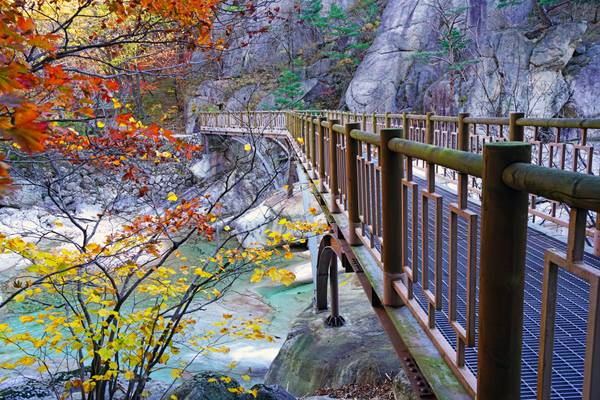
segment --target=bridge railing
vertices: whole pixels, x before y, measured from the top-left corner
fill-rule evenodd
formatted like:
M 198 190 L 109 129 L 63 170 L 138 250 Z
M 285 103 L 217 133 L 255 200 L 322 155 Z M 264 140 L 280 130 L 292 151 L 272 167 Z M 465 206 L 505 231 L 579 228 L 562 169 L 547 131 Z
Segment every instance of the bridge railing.
M 285 113 L 278 111 L 244 111 L 230 112 L 224 111 L 222 112 L 199 112 L 195 113 L 196 122 L 196 126 L 200 127 L 223 128 L 231 128 L 263 130 L 281 130 L 286 128 L 286 118 Z
M 542 319 L 538 374 L 538 396 L 542 399 L 550 398 L 558 269 L 562 269 L 590 283 L 583 398 L 596 398 L 600 393 L 600 272 L 583 261 L 587 230 L 586 223 L 589 212 L 600 212 L 600 177 L 531 164 L 532 144 L 519 142 L 521 132 L 512 132 L 508 140 L 492 141 L 479 152 L 474 152 L 470 124 L 479 122 L 463 114 L 456 118 L 437 118 L 441 122 L 454 124 L 448 136 L 435 136 L 435 130 L 427 129 L 409 139 L 410 129 L 390 128 L 392 119 L 384 120 L 382 128 L 377 121 L 378 134 L 362 130 L 366 125 L 360 121 L 341 124 L 306 113 L 289 113 L 288 130 L 303 144 L 308 164 L 322 184 L 320 189 L 331 191 L 331 212 L 347 212 L 349 227 L 346 240 L 352 245 L 367 244 L 383 269 L 384 305 L 408 307 L 467 389 L 481 399 L 519 398 L 523 317 L 524 279 L 529 196 L 539 196 L 564 205 L 569 209 L 567 253 L 551 249 L 546 250 L 542 299 Z M 444 240 L 442 229 L 442 196 L 436 192 L 438 167 L 456 173 L 456 201 L 446 206 L 450 216 L 446 262 L 442 256 Z M 481 182 L 482 209 L 480 213 L 468 198 L 468 185 L 474 178 Z M 418 183 L 413 170 L 418 161 L 425 165 L 425 182 Z M 455 334 L 454 348 L 440 328 L 440 323 L 449 324 Z M 328 175 L 319 167 L 322 158 L 321 147 L 330 155 Z M 470 349 L 476 349 L 475 369 L 467 367 L 465 358 Z M 446 305 L 443 300 L 443 276 L 447 282 Z M 441 321 L 437 313 L 442 313 L 448 321 Z M 458 246 L 467 248 L 460 256 Z
M 363 131 L 377 132 L 384 127 L 398 127 L 408 132 L 406 138 L 423 143 L 428 135 L 434 135 L 431 144 L 442 147 L 458 149 L 458 127 L 460 122 L 465 125 L 468 132 L 468 151 L 481 154 L 486 143 L 509 141 L 524 141 L 532 144 L 532 163 L 546 167 L 582 173 L 600 175 L 600 152 L 592 144 L 589 138 L 591 132 L 599 133 L 600 127 L 600 119 L 540 118 L 524 118 L 523 113 L 511 113 L 509 117 L 472 117 L 467 114 L 455 116 L 440 116 L 429 113 L 422 115 L 405 113 L 399 114 L 361 114 L 331 110 L 319 112 L 324 115 L 342 122 L 359 122 Z M 530 198 L 530 210 L 534 222 L 536 218 L 567 228 L 569 208 L 559 202 L 532 194 Z M 596 254 L 600 256 L 600 217 L 590 213 L 587 220 L 586 242 L 596 248 Z M 481 194 L 481 180 L 473 178 L 469 181 L 468 190 Z M 435 172 L 456 181 L 456 172 L 437 167 Z

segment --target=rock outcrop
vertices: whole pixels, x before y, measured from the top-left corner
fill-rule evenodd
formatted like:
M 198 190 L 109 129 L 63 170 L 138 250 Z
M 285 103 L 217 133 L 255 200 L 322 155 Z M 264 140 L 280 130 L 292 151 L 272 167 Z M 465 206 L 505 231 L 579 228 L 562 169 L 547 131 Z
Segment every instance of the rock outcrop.
M 322 387 L 335 388 L 350 384 L 362 384 L 380 382 L 386 378 L 395 376 L 402 370 L 393 348 L 380 325 L 376 315 L 371 308 L 355 276 L 348 274 L 340 277 L 340 309 L 347 322 L 343 327 L 329 328 L 323 323 L 327 313 L 316 313 L 312 306 L 298 316 L 282 348 L 270 368 L 265 379 L 265 383 L 277 383 L 293 394 L 300 396 L 309 395 Z M 405 391 L 410 396 L 410 388 Z
M 282 388 L 276 385 L 267 385 L 261 384 L 255 385 L 250 389 L 255 393 L 253 394 L 249 391 L 239 391 L 240 385 L 235 379 L 208 372 L 203 372 L 183 381 L 180 385 L 169 393 L 165 398 L 173 398 L 173 396 L 179 400 L 296 400 L 296 398 Z
M 600 111 L 593 99 L 597 84 L 592 77 L 598 72 L 598 50 L 596 44 L 599 30 L 596 18 L 599 7 L 594 5 L 581 6 L 569 3 L 546 10 L 536 7 L 533 1 L 520 2 L 502 7 L 495 1 L 486 2 L 454 0 L 425 2 L 417 0 L 389 1 L 384 13 L 378 35 L 356 72 L 346 92 L 345 99 L 349 110 L 358 112 L 387 111 L 433 111 L 440 114 L 454 114 L 460 111 L 470 112 L 475 115 L 505 115 L 510 111 L 519 111 L 531 116 L 572 116 L 597 117 Z M 440 18 L 439 8 L 454 11 L 466 6 L 463 13 L 457 20 L 464 49 L 451 53 L 444 46 L 444 18 Z
M 292 1 L 280 0 L 274 3 L 283 22 L 270 24 L 269 31 L 249 38 L 241 32 L 235 43 L 245 43 L 226 53 L 218 75 L 201 83 L 189 103 L 199 107 L 222 105 L 224 109 L 237 110 L 249 107 L 270 108 L 274 106 L 274 89 L 279 71 L 299 56 L 306 65 L 299 69 L 303 99 L 307 105 L 332 104 L 331 93 L 342 93 L 338 105 L 357 112 L 410 111 L 418 112 L 433 111 L 439 114 L 453 114 L 464 111 L 477 115 L 505 115 L 511 111 L 519 111 L 531 116 L 595 117 L 600 115 L 600 108 L 594 98 L 600 86 L 595 78 L 600 68 L 600 52 L 598 48 L 600 6 L 595 2 L 581 3 L 565 2 L 546 7 L 533 0 L 517 2 L 466 0 L 402 0 L 376 1 L 380 11 L 374 39 L 348 80 L 338 80 L 339 60 L 324 50 L 326 39 L 319 30 L 300 20 Z M 326 15 L 333 3 L 349 13 L 362 5 L 355 1 L 331 2 L 321 1 L 321 15 Z M 448 37 L 448 21 L 454 18 L 454 12 L 457 16 L 453 25 L 453 39 Z M 457 50 L 448 50 L 449 40 L 457 40 L 450 45 Z

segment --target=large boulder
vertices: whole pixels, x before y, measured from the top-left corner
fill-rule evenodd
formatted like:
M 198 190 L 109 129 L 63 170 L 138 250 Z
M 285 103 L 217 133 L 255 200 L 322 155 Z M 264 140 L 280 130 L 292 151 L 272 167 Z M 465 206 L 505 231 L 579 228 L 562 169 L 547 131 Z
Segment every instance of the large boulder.
M 234 379 L 227 381 L 223 380 L 221 375 L 208 372 L 203 372 L 185 380 L 176 388 L 167 395 L 166 398 L 173 398 L 173 396 L 179 400 L 251 400 L 255 398 L 250 393 L 237 393 L 236 389 L 241 385 Z
M 277 383 L 296 396 L 310 395 L 320 388 L 336 388 L 350 384 L 366 384 L 385 381 L 386 376 L 395 376 L 401 369 L 400 363 L 392 346 L 370 305 L 355 275 L 345 275 L 340 277 L 340 309 L 347 322 L 344 326 L 337 328 L 329 328 L 323 323 L 327 313 L 317 313 L 312 306 L 308 308 L 297 317 L 283 346 L 270 368 L 265 379 L 266 384 Z
M 413 93 L 420 93 L 421 84 L 433 78 L 433 72 L 426 66 L 420 67 L 418 72 L 413 68 L 416 52 L 424 49 L 436 39 L 432 28 L 438 24 L 439 16 L 429 3 L 416 0 L 389 1 L 383 13 L 381 25 L 377 36 L 358 68 L 346 92 L 345 101 L 350 110 L 369 112 L 394 111 L 405 107 L 410 104 L 399 103 L 397 97 L 409 99 L 414 97 L 404 94 Z
M 600 76 L 600 44 L 594 44 L 580 48 L 578 54 L 574 57 L 566 68 L 565 77 L 571 89 L 571 104 L 574 109 L 574 114 L 590 117 L 596 117 L 600 116 L 600 104 L 597 97 L 600 92 L 600 81 L 597 76 Z
M 265 233 L 266 230 L 275 231 L 285 233 L 287 229 L 278 222 L 284 218 L 289 221 L 305 221 L 314 217 L 306 213 L 304 204 L 302 191 L 296 191 L 292 197 L 287 197 L 287 194 L 283 192 L 278 192 L 269 197 L 256 207 L 250 210 L 230 224 L 237 234 L 239 240 L 245 247 L 256 246 L 263 246 L 267 244 L 268 237 Z M 318 209 L 318 205 L 311 196 L 311 203 L 307 206 Z M 323 215 L 319 215 L 316 220 L 320 222 L 325 222 Z

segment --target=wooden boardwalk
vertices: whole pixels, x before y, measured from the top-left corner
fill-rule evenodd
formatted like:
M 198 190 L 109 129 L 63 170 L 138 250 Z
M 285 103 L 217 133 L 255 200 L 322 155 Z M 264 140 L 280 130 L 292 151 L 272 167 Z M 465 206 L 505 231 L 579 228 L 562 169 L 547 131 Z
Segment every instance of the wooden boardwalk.
M 480 179 L 486 197 L 485 156 L 468 154 L 469 131 L 467 123 L 509 123 L 501 118 L 436 117 L 441 122 L 458 122 L 454 139 L 448 135 L 457 150 L 433 146 L 430 117 L 412 116 L 415 121 L 427 121 L 428 138 L 420 136 L 421 128 L 407 126 L 408 117 L 404 116 L 403 128 L 386 132 L 386 140 L 376 133 L 361 131 L 358 123 L 339 124 L 297 113 L 240 113 L 237 125 L 231 115 L 206 114 L 200 117 L 201 134 L 264 136 L 286 140 L 301 164 L 301 172 L 312 185 L 312 190 L 332 226 L 332 234 L 324 238 L 319 251 L 317 291 L 327 290 L 328 264 L 333 256 L 341 259 L 347 269 L 357 273 L 367 295 L 397 351 L 415 390 L 421 398 L 465 398 L 580 399 L 594 399 L 600 387 L 600 260 L 584 242 L 595 229 L 587 226 L 587 210 L 600 211 L 600 179 L 591 176 L 591 162 L 587 163 L 588 175 L 578 173 L 577 162 L 573 166 L 574 172 L 563 172 L 517 162 L 510 174 L 501 174 L 500 180 L 533 199 L 544 197 L 554 204 L 551 217 L 533 209 L 535 215 L 562 226 L 561 232 L 568 235 L 568 242 L 549 235 L 550 231 L 530 222 L 521 241 L 514 241 L 512 220 L 516 206 L 525 218 L 528 208 L 510 203 L 494 205 L 507 213 L 494 214 L 496 226 L 488 226 L 484 234 L 481 223 L 491 215 L 467 194 L 472 180 Z M 502 298 L 487 297 L 487 321 L 498 325 L 499 331 L 511 333 L 502 335 L 488 329 L 485 338 L 492 347 L 481 352 L 480 271 L 485 269 L 499 280 L 485 283 Z M 589 120 L 575 121 L 540 120 L 510 117 L 511 140 L 524 140 L 518 125 L 595 127 L 600 121 Z M 402 155 L 405 161 L 402 181 L 384 179 L 386 172 L 380 143 L 386 142 L 386 151 Z M 441 185 L 432 172 L 435 164 L 458 172 L 454 186 Z M 504 258 L 514 260 L 523 247 L 522 278 L 514 267 L 503 276 L 496 268 L 512 266 Z M 480 259 L 480 251 L 493 248 L 494 243 L 511 246 L 493 258 Z M 563 203 L 570 207 L 569 219 L 562 223 L 554 215 L 555 206 Z M 564 144 L 550 144 L 551 167 L 554 149 L 562 151 L 564 169 Z M 589 162 L 594 151 L 585 141 L 576 151 L 587 151 Z M 416 139 L 407 140 L 393 136 L 410 131 Z M 397 203 L 385 205 L 385 187 Z M 332 278 L 330 298 L 335 299 L 337 280 Z M 399 307 L 390 303 L 398 295 L 406 306 Z M 400 255 L 385 263 L 385 251 Z M 523 302 L 516 301 L 505 293 L 522 294 Z M 415 173 L 424 164 L 433 174 Z M 423 206 L 425 197 L 431 198 L 424 218 Z M 521 290 L 515 293 L 513 284 L 521 280 Z M 527 147 L 511 146 L 504 147 L 530 151 Z M 379 129 L 374 114 L 371 126 Z M 385 125 L 390 126 L 392 121 L 386 114 Z M 243 128 L 245 117 L 252 128 Z M 485 375 L 477 369 L 485 364 Z M 510 318 L 522 316 L 522 323 Z M 356 167 L 346 162 L 356 159 Z M 539 368 L 552 362 L 552 368 Z M 350 321 L 352 316 L 340 311 Z

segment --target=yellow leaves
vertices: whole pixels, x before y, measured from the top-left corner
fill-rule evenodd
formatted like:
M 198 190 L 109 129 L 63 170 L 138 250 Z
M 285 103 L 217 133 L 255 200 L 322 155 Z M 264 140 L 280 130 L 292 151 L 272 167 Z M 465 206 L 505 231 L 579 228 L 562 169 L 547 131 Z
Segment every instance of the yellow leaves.
M 133 380 L 135 377 L 134 371 L 128 370 L 124 372 L 124 378 L 129 381 Z
M 5 323 L 1 323 L 3 324 L 0 324 L 0 333 L 9 332 L 10 330 L 9 325 Z
M 297 142 L 301 145 L 305 144 L 304 143 L 304 139 L 302 137 L 298 137 L 300 138 L 297 138 Z
M 178 200 L 178 196 L 174 193 L 173 192 L 169 192 L 167 196 L 167 200 L 171 202 L 176 202 Z
M 231 231 L 232 228 L 228 225 L 225 225 L 223 228 L 224 231 L 227 232 Z
M 314 207 L 310 207 L 308 210 L 311 215 L 316 215 L 317 213 L 317 209 Z
M 28 315 L 24 315 L 19 318 L 22 323 L 28 323 L 34 321 L 36 318 L 34 316 Z
M 257 283 L 261 281 L 263 279 L 264 275 L 264 271 L 260 269 L 255 269 L 250 279 L 250 282 L 253 283 Z
M 112 104 L 113 102 L 113 107 L 116 109 L 118 109 L 122 107 L 122 104 L 115 98 L 111 98 Z
M 228 390 L 229 392 L 239 394 L 244 393 L 245 389 L 241 386 L 233 388 L 228 388 Z
M 241 378 L 242 380 L 247 382 L 251 380 L 249 379 L 251 379 L 249 375 L 245 374 L 241 376 Z
M 231 383 L 232 379 L 230 377 L 226 376 L 222 376 L 220 379 L 222 382 L 227 383 Z
M 172 369 L 170 373 L 171 378 L 176 379 L 182 376 L 182 370 L 178 369 Z
M 285 251 L 284 257 L 285 259 L 290 260 L 293 258 L 293 254 L 289 251 L 287 251 L 286 253 Z
M 98 350 L 96 352 L 100 357 L 102 360 L 103 361 L 107 361 L 111 359 L 115 352 L 111 349 L 107 347 L 105 347 Z
M 99 120 L 96 122 L 96 126 L 101 129 L 105 127 L 105 123 L 102 121 Z
M 194 274 L 202 278 L 212 278 L 213 276 L 213 274 L 204 270 L 204 269 L 201 268 L 199 267 L 194 270 Z
M 286 286 L 290 285 L 295 281 L 296 277 L 294 273 L 290 271 L 286 270 L 279 270 L 280 277 L 279 279 L 282 284 Z
M 246 392 L 250 393 L 254 398 L 257 398 L 258 390 L 256 389 L 251 389 Z
M 59 228 L 64 226 L 63 222 L 57 219 L 58 220 L 55 220 L 53 224 L 54 224 L 55 227 Z
M 229 369 L 233 369 L 236 368 L 237 364 L 237 362 L 233 361 L 229 363 L 228 366 Z
M 112 315 L 116 317 L 119 317 L 119 313 L 113 310 L 112 310 L 105 308 L 100 308 L 102 309 L 98 309 L 97 312 L 99 316 L 104 318 L 108 317 Z
M 173 156 L 171 152 L 167 151 L 162 152 L 156 151 L 156 156 L 159 157 L 167 158 L 172 158 Z
M 26 356 L 21 358 L 17 361 L 17 365 L 22 366 L 28 366 L 33 365 L 36 361 L 37 360 L 33 357 L 29 356 Z
M 234 316 L 231 314 L 229 314 L 225 313 L 224 315 L 223 313 L 223 318 L 226 319 L 230 319 Z
M 245 144 L 244 147 L 244 151 L 248 152 L 252 151 L 252 146 L 249 144 Z
M 215 378 L 211 378 L 213 377 L 207 379 L 208 384 L 209 383 L 213 383 L 217 382 L 217 379 Z

